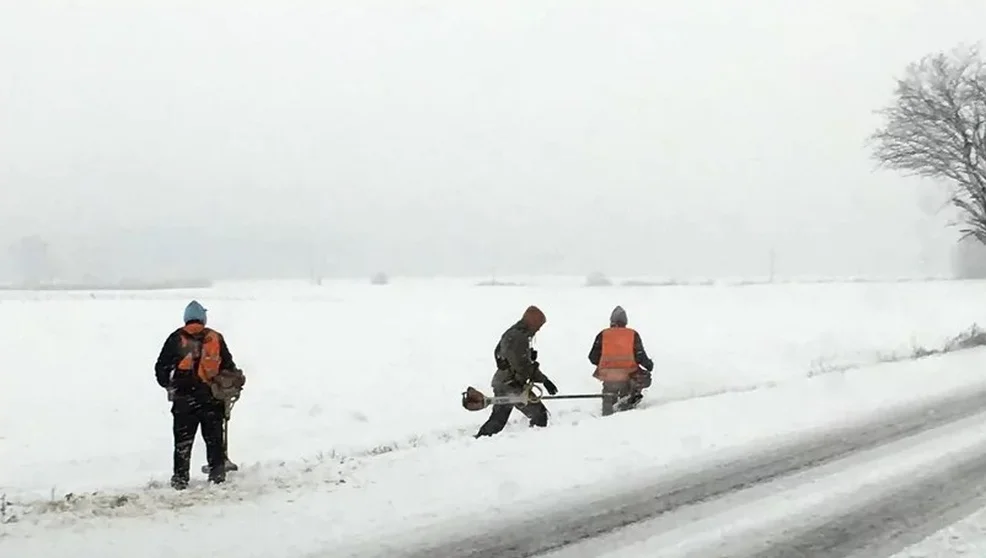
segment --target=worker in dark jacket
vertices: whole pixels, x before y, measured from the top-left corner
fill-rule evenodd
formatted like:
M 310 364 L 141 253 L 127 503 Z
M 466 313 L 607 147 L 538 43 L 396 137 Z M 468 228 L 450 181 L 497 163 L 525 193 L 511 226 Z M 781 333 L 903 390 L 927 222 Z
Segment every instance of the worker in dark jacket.
M 545 314 L 535 306 L 529 306 L 520 320 L 511 326 L 504 332 L 494 350 L 494 356 L 497 367 L 491 382 L 494 396 L 512 395 L 521 394 L 530 384 L 541 383 L 551 396 L 557 393 L 557 387 L 540 369 L 536 352 L 531 345 L 534 336 L 546 322 Z M 546 427 L 548 420 L 548 411 L 541 401 L 533 404 L 494 405 L 489 418 L 474 437 L 490 436 L 499 433 L 505 426 L 515 406 L 528 418 L 530 427 Z
M 168 391 L 168 397 L 172 404 L 174 447 L 171 486 L 179 491 L 188 487 L 191 452 L 196 434 L 200 426 L 206 447 L 210 483 L 223 483 L 226 478 L 226 451 L 224 445 L 224 423 L 228 409 L 227 402 L 237 397 L 245 381 L 242 372 L 236 366 L 222 334 L 206 326 L 207 319 L 206 310 L 196 301 L 191 301 L 183 312 L 185 325 L 171 333 L 164 342 L 155 366 L 156 382 Z
M 626 403 L 621 405 L 624 409 L 636 406 L 643 397 L 642 390 L 651 387 L 654 364 L 645 351 L 639 333 L 627 326 L 628 321 L 626 312 L 622 307 L 616 306 L 610 315 L 610 327 L 598 333 L 588 355 L 589 361 L 597 367 L 592 375 L 603 383 L 603 393 L 611 396 L 603 398 L 602 413 L 606 416 L 614 413 L 614 404 L 617 399 L 626 398 Z

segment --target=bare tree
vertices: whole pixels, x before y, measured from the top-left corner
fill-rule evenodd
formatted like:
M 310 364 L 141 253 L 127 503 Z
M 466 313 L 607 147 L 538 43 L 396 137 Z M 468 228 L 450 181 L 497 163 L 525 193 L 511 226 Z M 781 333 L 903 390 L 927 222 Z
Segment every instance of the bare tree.
M 930 55 L 908 66 L 903 78 L 897 80 L 894 103 L 879 112 L 886 122 L 871 137 L 875 146 L 873 154 L 882 167 L 900 171 L 910 175 L 944 180 L 952 186 L 950 202 L 960 211 L 962 240 L 971 237 L 986 245 L 986 67 L 977 48 L 961 49 Z

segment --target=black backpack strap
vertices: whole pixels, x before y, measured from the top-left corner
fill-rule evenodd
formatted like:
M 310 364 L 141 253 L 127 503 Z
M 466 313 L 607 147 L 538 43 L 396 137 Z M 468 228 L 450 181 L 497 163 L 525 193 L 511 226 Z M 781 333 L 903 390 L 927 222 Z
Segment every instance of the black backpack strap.
M 204 335 L 200 336 L 194 335 L 189 333 L 183 329 L 179 329 L 179 335 L 183 338 L 192 342 L 193 344 L 191 375 L 198 377 L 198 369 L 202 354 L 202 348 L 204 341 Z M 209 330 L 203 329 L 203 335 Z M 183 354 L 182 359 L 185 358 Z

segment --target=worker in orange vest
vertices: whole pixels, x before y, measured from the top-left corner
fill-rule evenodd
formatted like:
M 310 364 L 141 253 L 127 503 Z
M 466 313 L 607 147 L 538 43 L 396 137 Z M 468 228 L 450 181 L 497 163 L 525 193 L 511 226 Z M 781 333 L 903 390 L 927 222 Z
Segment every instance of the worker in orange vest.
M 616 306 L 610 315 L 610 326 L 597 334 L 588 356 L 589 361 L 596 366 L 593 376 L 603 383 L 602 392 L 614 397 L 603 397 L 602 410 L 603 416 L 611 415 L 615 409 L 614 405 L 617 399 L 625 402 L 621 404 L 621 410 L 629 409 L 637 405 L 643 397 L 642 390 L 651 386 L 651 373 L 655 365 L 645 351 L 639 333 L 627 326 L 628 321 L 626 312 L 622 307 Z
M 238 397 L 247 379 L 234 362 L 224 336 L 214 329 L 206 326 L 207 310 L 198 302 L 193 300 L 185 307 L 184 326 L 175 330 L 166 338 L 154 368 L 158 384 L 168 392 L 168 399 L 172 404 L 174 449 L 171 485 L 176 491 L 188 488 L 191 453 L 196 434 L 200 428 L 206 447 L 209 481 L 218 484 L 226 481 L 226 472 L 237 468 L 227 456 L 225 421 L 228 417 L 228 401 Z

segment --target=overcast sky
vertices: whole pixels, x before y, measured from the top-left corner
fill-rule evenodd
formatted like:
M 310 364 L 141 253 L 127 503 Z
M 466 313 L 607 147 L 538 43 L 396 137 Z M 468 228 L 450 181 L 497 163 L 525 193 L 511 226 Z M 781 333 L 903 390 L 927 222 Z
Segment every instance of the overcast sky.
M 741 275 L 766 272 L 769 250 L 776 249 L 778 273 L 893 274 L 946 272 L 954 232 L 944 228 L 947 215 L 930 213 L 944 198 L 935 188 L 875 168 L 864 143 L 905 65 L 927 53 L 985 39 L 986 3 L 981 0 L 622 0 L 372 1 L 169 0 L 31 1 L 0 0 L 0 240 L 4 245 L 27 233 L 49 236 L 65 270 L 93 267 L 131 275 L 164 266 L 193 271 L 211 260 L 214 273 L 254 271 L 264 266 L 302 271 L 315 253 L 319 265 L 334 273 L 382 269 L 396 273 L 569 273 Z M 210 246 L 224 254 L 213 261 Z

